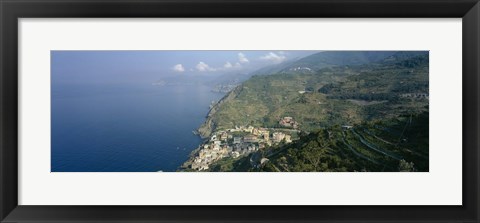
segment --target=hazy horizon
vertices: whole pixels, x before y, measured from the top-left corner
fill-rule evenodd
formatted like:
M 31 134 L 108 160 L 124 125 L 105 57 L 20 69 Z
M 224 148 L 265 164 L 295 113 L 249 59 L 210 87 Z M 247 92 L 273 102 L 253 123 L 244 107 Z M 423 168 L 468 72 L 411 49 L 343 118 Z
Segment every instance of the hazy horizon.
M 246 74 L 266 66 L 273 65 L 312 54 L 318 51 L 211 51 L 201 51 L 197 50 L 191 51 L 125 51 L 121 50 L 111 51 L 51 51 L 51 64 L 52 84 L 111 84 L 134 83 L 151 83 L 158 80 L 167 79 L 176 79 L 206 81 L 221 76 L 233 76 L 239 74 Z

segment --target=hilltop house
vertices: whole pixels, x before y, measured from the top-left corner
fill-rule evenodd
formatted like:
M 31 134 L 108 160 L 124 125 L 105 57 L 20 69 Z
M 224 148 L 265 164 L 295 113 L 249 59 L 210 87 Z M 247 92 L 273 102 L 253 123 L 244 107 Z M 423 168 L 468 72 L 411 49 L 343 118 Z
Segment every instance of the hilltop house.
M 298 127 L 298 123 L 291 117 L 286 117 L 282 118 L 279 122 L 280 125 L 286 127 L 291 127 L 296 129 Z
M 234 137 L 234 138 L 233 144 L 238 144 L 242 143 L 242 138 L 240 137 Z
M 291 137 L 290 135 L 285 135 L 285 138 L 284 138 L 287 143 L 288 143 L 292 142 Z
M 225 132 L 224 131 L 221 135 L 220 139 L 222 140 L 226 140 L 228 138 L 228 134 Z
M 343 125 L 342 128 L 344 130 L 349 130 L 350 129 L 354 127 L 350 125 Z
M 275 143 L 276 141 L 277 143 L 282 141 L 285 137 L 285 134 L 281 132 L 274 132 L 272 136 Z
M 258 142 L 258 140 L 257 136 L 253 135 L 248 135 L 246 136 L 245 136 L 243 140 L 245 141 L 243 142 L 249 143 L 253 143 Z

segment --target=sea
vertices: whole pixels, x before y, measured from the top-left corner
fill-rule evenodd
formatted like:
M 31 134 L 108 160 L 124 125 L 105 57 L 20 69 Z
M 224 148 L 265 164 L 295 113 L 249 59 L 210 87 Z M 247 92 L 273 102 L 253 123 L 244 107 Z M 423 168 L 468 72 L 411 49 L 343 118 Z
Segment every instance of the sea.
M 210 104 L 222 98 L 225 93 L 216 93 L 211 91 L 211 87 L 200 84 L 167 84 L 163 85 L 141 84 L 58 84 L 52 85 L 51 98 L 51 172 L 170 172 L 175 171 L 188 159 L 191 152 L 201 144 L 202 139 L 193 133 L 205 120 Z

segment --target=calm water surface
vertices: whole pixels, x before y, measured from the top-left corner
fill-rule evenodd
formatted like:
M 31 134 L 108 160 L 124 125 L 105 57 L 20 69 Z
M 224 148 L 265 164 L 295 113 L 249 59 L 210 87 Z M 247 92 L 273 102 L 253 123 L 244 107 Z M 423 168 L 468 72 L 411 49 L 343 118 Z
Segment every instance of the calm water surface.
M 190 153 L 201 143 L 201 139 L 191 132 L 202 124 L 208 111 L 211 101 L 218 101 L 224 95 L 211 92 L 211 88 L 201 85 L 177 85 L 155 86 L 147 85 L 52 85 L 52 152 L 51 168 L 53 172 L 131 172 L 174 171 L 187 159 Z

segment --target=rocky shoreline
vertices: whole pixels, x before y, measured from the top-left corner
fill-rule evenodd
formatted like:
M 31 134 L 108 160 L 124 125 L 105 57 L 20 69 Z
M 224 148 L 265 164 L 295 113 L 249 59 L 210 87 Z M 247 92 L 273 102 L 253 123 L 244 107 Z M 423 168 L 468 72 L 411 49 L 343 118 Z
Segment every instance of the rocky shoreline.
M 214 105 L 213 105 L 208 114 L 204 123 L 197 129 L 197 133 L 198 133 L 200 137 L 204 139 L 210 137 L 210 135 L 214 132 L 216 128 L 216 124 L 214 118 L 215 114 L 219 109 L 221 105 L 228 101 L 237 97 L 243 88 L 243 86 L 239 85 L 227 94 Z

